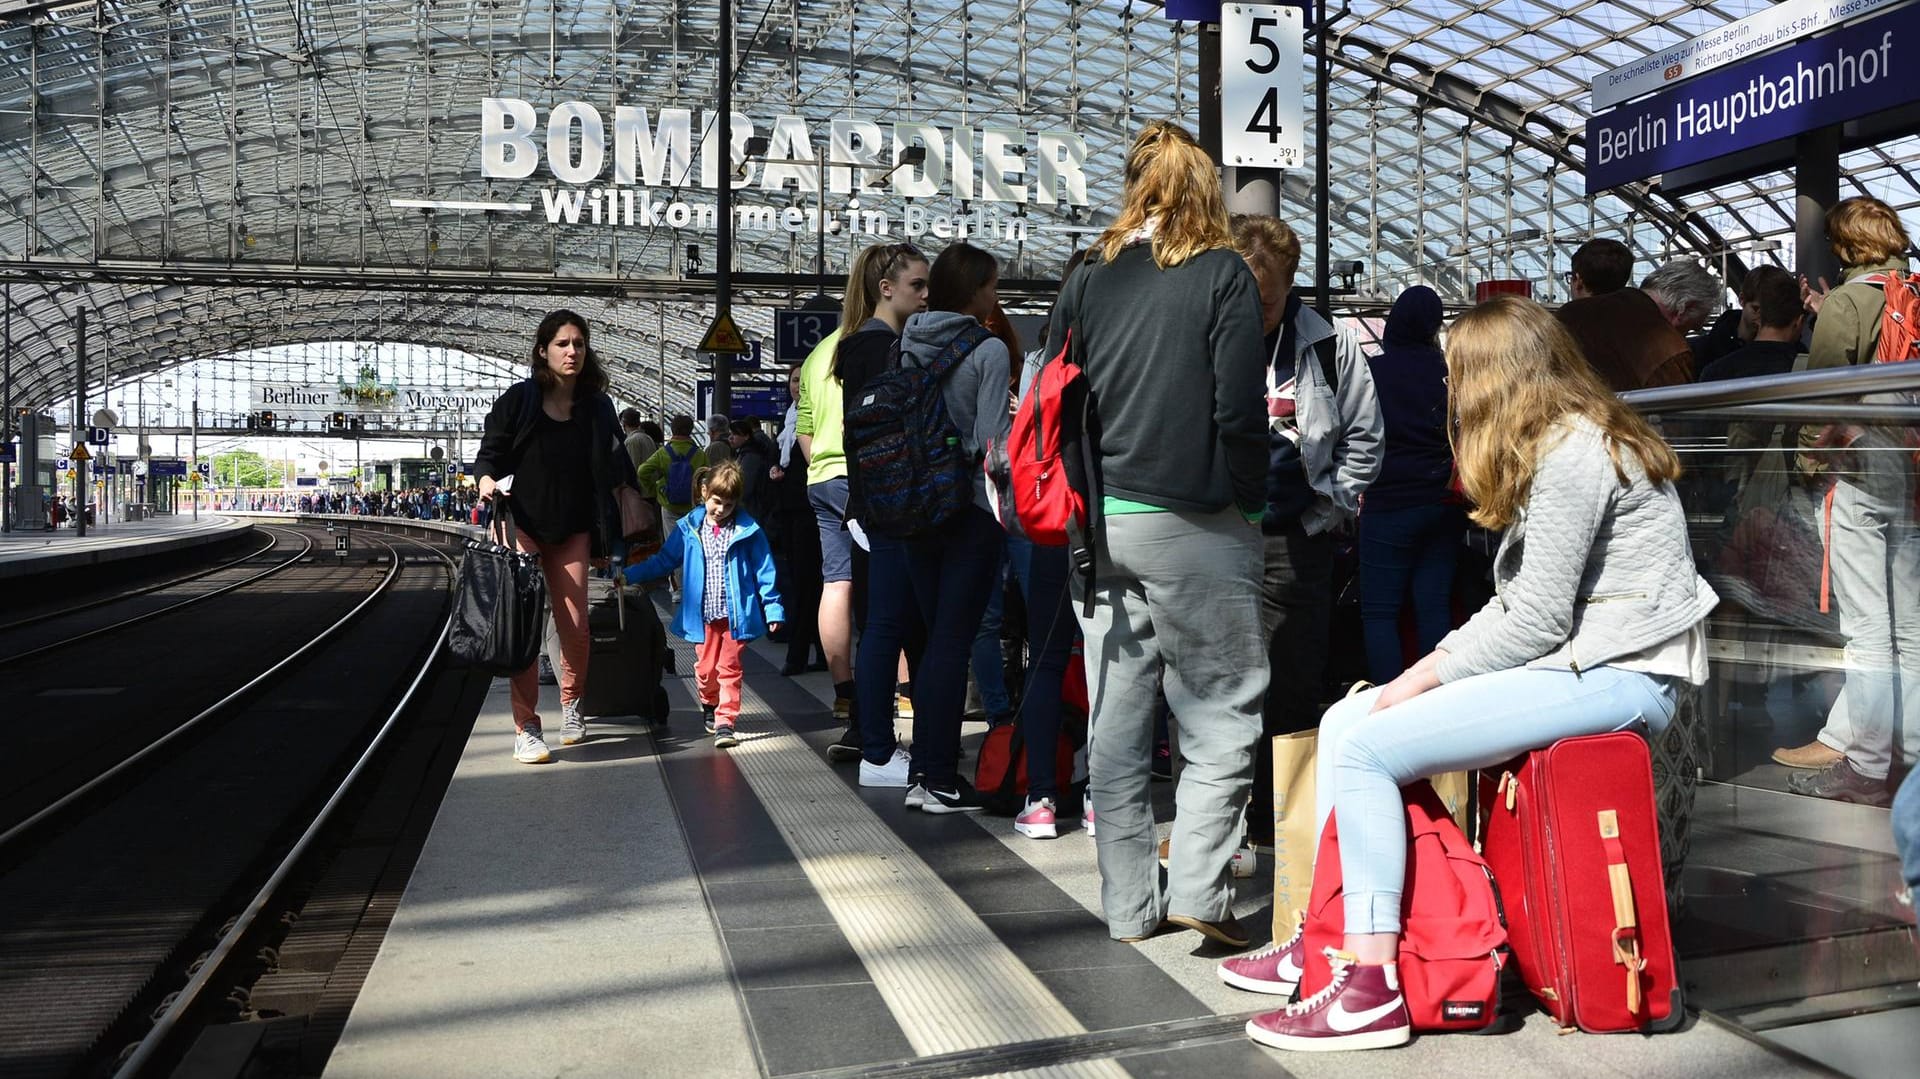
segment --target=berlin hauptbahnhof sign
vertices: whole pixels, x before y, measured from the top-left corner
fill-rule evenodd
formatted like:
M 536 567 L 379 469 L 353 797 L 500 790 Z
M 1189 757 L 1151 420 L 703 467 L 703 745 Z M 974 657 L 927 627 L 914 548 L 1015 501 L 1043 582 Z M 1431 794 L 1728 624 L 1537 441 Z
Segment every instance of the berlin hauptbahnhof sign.
M 1622 184 L 1920 100 L 1920 5 L 1910 5 L 1708 74 L 1589 119 L 1586 130 L 1586 192 L 1594 194 Z

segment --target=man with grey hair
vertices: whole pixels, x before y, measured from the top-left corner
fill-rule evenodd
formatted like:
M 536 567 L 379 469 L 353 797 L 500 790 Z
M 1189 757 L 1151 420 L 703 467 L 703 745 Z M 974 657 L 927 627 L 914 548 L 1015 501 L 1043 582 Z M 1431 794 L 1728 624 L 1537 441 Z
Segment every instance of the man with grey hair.
M 1692 259 L 1678 258 L 1664 263 L 1644 279 L 1640 289 L 1658 305 L 1662 315 L 1675 330 L 1684 335 L 1697 331 L 1724 308 L 1726 290 L 1719 278 Z
M 727 414 L 716 413 L 709 416 L 706 422 L 709 438 L 705 449 L 708 466 L 714 466 L 734 456 L 729 439 L 731 419 Z
M 1703 291 L 1693 272 L 1705 277 L 1711 286 L 1703 294 L 1711 296 L 1719 284 L 1711 275 L 1686 260 L 1674 260 L 1654 272 L 1640 288 L 1625 287 L 1597 294 L 1590 292 L 1561 306 L 1556 313 L 1601 379 L 1617 392 L 1693 381 L 1692 351 L 1679 326 L 1699 327 L 1718 309 L 1719 303 L 1701 299 Z M 1655 286 L 1663 290 L 1658 296 L 1651 291 Z

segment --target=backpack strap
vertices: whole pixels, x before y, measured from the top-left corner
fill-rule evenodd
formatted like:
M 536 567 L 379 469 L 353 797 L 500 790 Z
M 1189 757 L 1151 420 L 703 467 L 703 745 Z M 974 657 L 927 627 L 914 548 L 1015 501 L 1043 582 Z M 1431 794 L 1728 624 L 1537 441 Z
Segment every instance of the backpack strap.
M 975 349 L 994 335 L 982 325 L 975 321 L 971 326 L 965 327 L 927 364 L 926 369 L 940 382 L 944 382 L 951 371 Z M 898 353 L 898 340 L 893 349 L 896 357 Z

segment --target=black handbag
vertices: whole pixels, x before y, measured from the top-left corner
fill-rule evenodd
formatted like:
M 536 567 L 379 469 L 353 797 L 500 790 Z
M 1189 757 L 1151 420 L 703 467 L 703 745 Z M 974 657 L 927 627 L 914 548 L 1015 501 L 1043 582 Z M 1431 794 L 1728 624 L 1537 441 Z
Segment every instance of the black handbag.
M 468 540 L 462 558 L 448 647 L 454 656 L 494 675 L 515 675 L 533 665 L 542 643 L 542 627 L 547 601 L 547 587 L 537 556 L 515 550 L 511 544 L 511 527 L 504 507 L 496 507 L 493 528 L 487 538 Z

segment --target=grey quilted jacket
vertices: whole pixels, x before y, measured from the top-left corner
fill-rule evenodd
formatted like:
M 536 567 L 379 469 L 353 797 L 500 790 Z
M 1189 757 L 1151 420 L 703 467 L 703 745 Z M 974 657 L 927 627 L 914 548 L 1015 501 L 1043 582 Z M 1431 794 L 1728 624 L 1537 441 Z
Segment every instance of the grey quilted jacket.
M 1630 452 L 1621 454 L 1629 484 L 1620 485 L 1599 427 L 1583 416 L 1562 421 L 1567 433 L 1543 453 L 1526 503 L 1507 531 L 1495 558 L 1496 596 L 1466 624 L 1443 639 L 1438 647 L 1448 653 L 1436 671 L 1443 682 L 1520 666 L 1581 671 L 1661 644 L 1704 620 L 1719 598 L 1695 570 L 1681 504 L 1671 484 L 1652 485 Z

